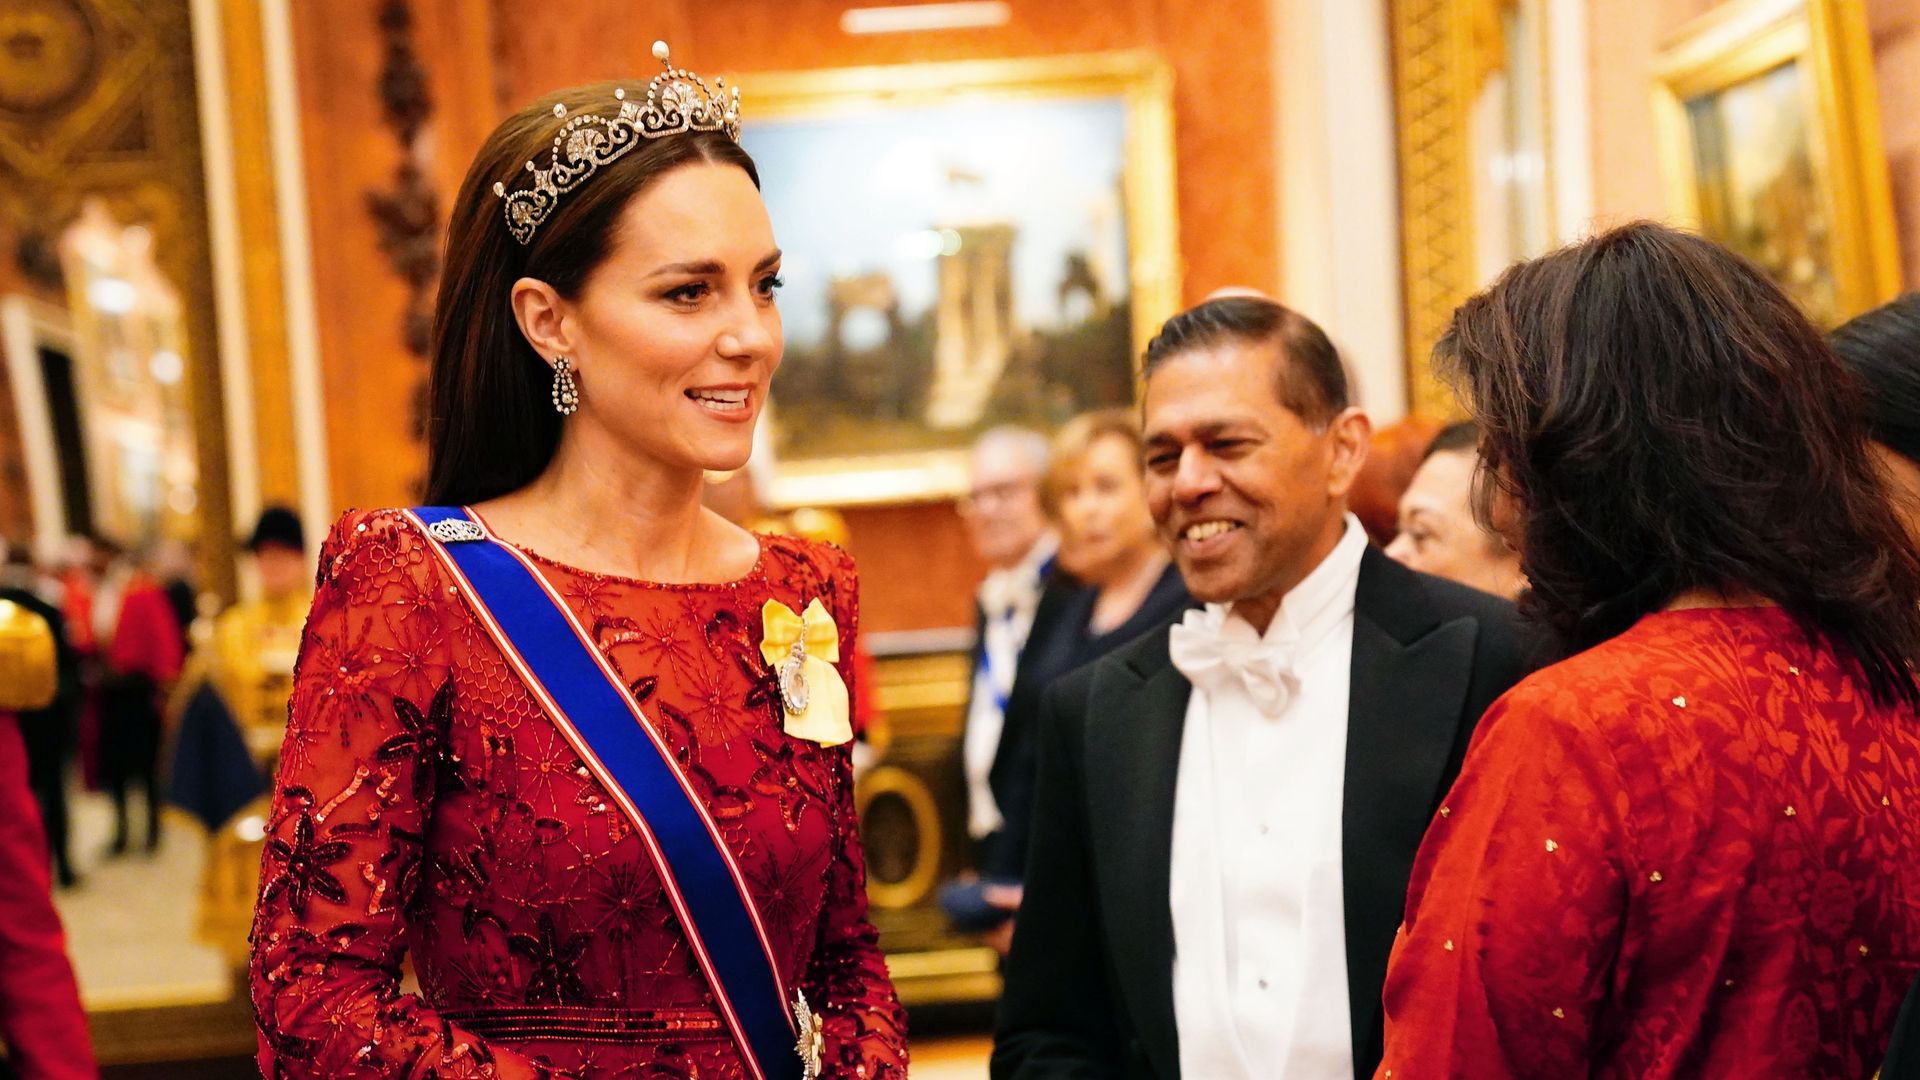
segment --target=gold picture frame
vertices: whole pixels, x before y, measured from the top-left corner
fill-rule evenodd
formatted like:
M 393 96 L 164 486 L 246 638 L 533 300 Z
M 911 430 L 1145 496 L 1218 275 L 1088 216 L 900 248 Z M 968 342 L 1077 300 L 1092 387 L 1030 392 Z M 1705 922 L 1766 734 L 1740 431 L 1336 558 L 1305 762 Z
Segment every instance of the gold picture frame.
M 743 143 L 759 160 L 780 242 L 788 252 L 786 308 L 789 370 L 776 380 L 770 416 L 772 464 L 760 495 L 771 507 L 874 504 L 950 498 L 964 490 L 966 443 L 999 415 L 986 405 L 955 407 L 960 420 L 925 421 L 948 399 L 941 389 L 945 360 L 927 360 L 918 399 L 900 390 L 897 401 L 925 401 L 925 413 L 897 412 L 891 434 L 830 433 L 829 420 L 881 431 L 881 409 L 843 404 L 838 412 L 806 403 L 846 401 L 795 376 L 827 368 L 807 348 L 832 356 L 848 325 L 836 314 L 810 336 L 804 322 L 821 312 L 864 308 L 881 342 L 867 357 L 888 371 L 884 350 L 911 339 L 931 356 L 940 345 L 949 275 L 971 274 L 998 281 L 969 290 L 1002 293 L 1039 287 L 1015 274 L 1025 234 L 996 222 L 1022 218 L 985 216 L 978 235 L 927 218 L 925 235 L 946 237 L 949 250 L 925 256 L 936 268 L 930 304 L 924 275 L 904 287 L 856 251 L 828 271 L 844 254 L 790 238 L 795 211 L 781 212 L 782 161 L 834 161 L 852 131 L 865 138 L 914 126 L 931 137 L 933 120 L 966 109 L 1004 111 L 1004 121 L 989 111 L 985 131 L 1027 123 L 1060 130 L 1060 109 L 1101 109 L 1121 118 L 1117 143 L 1103 144 L 1119 167 L 1115 213 L 1101 237 L 1121 230 L 1124 283 L 1100 282 L 1106 296 L 1125 300 L 1124 319 L 1092 288 L 1083 302 L 1103 312 L 1110 338 L 1123 339 L 1130 353 L 1115 372 L 1102 369 L 1107 396 L 1131 397 L 1137 357 L 1161 322 L 1179 308 L 1180 291 L 1171 68 L 1153 53 L 1136 51 L 1077 56 L 729 76 L 743 87 Z M 815 215 L 861 216 L 874 212 L 875 201 L 852 194 L 869 176 L 868 166 L 846 161 L 847 190 L 805 203 L 808 227 L 819 228 Z M 1005 196 L 1007 168 L 976 183 L 993 213 L 1020 206 Z M 999 298 L 1000 311 L 983 316 L 1007 342 L 1025 301 Z M 981 164 L 977 157 L 953 161 L 944 182 L 950 187 Z M 955 267 L 961 247 L 989 251 L 985 267 Z M 1096 282 L 1106 264 L 1094 256 L 1087 277 Z M 1068 282 L 1059 283 L 1060 311 L 1068 308 Z M 914 424 L 924 423 L 928 437 L 917 443 Z M 1062 318 L 1063 336 L 1078 327 Z M 800 419 L 783 429 L 783 415 Z
M 1884 151 L 1881 143 L 1869 37 L 1861 5 L 1844 0 L 1733 0 L 1682 28 L 1663 49 L 1657 65 L 1654 101 L 1662 165 L 1671 208 L 1679 221 L 1754 260 L 1823 326 L 1830 326 L 1895 296 L 1900 286 L 1900 270 Z

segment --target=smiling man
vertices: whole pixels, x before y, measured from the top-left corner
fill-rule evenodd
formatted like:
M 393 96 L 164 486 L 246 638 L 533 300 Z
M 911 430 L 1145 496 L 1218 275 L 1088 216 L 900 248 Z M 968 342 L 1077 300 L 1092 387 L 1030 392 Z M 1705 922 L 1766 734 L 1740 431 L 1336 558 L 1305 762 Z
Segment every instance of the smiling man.
M 1201 609 L 1057 683 L 1048 695 L 1026 893 L 1008 966 L 992 1072 L 998 1078 L 1087 1077 L 1328 1080 L 1370 1076 L 1381 1055 L 1380 991 L 1415 852 L 1486 706 L 1525 673 L 1527 649 L 1508 602 L 1406 569 L 1371 548 L 1345 497 L 1365 456 L 1371 424 L 1351 405 L 1338 353 L 1313 322 L 1267 299 L 1239 296 L 1209 301 L 1170 320 L 1147 349 L 1144 421 L 1147 488 L 1154 519 Z

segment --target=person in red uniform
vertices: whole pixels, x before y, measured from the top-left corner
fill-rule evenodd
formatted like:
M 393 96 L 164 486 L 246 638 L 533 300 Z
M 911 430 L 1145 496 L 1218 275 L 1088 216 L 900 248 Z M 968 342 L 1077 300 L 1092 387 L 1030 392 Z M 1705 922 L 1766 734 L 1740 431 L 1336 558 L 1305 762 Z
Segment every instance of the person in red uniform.
M 97 1076 L 87 1029 L 59 918 L 52 902 L 48 850 L 33 792 L 29 786 L 26 753 L 14 713 L 0 713 L 0 1040 L 7 1048 L 0 1060 L 0 1075 L 10 1067 L 24 1080 L 91 1080 Z
M 1920 959 L 1920 736 L 1912 662 L 1920 653 L 1920 568 L 1875 472 L 1855 384 L 1792 301 L 1748 262 L 1698 237 L 1641 222 L 1518 266 L 1461 308 L 1435 352 L 1482 427 L 1489 493 L 1481 510 L 1517 545 L 1532 589 L 1522 602 L 1576 653 L 1523 681 L 1491 707 L 1421 848 L 1385 987 L 1386 1051 L 1377 1077 L 1401 1080 L 1534 1078 L 1820 1080 L 1872 1076 Z
M 104 642 L 98 755 L 102 780 L 115 805 L 115 828 L 111 851 L 116 854 L 126 851 L 130 841 L 129 804 L 132 789 L 137 786 L 145 799 L 145 846 L 151 853 L 160 841 L 160 805 L 163 797 L 158 780 L 165 694 L 181 671 L 185 656 L 185 641 L 168 595 L 135 557 L 127 557 L 114 567 L 98 600 L 117 598 L 115 621 L 100 636 Z
M 571 735 L 578 716 L 546 703 L 476 601 L 475 581 L 450 570 L 457 547 L 480 544 L 543 583 L 633 703 L 623 731 L 643 731 L 673 760 L 740 880 L 723 899 L 751 905 L 763 941 L 706 941 L 764 951 L 775 978 L 806 1001 L 791 1017 L 804 1050 L 776 1075 L 905 1078 L 905 1021 L 866 913 L 864 866 L 852 789 L 848 705 L 859 613 L 853 562 L 829 544 L 750 533 L 700 506 L 703 473 L 741 468 L 782 349 L 777 247 L 729 97 L 672 68 L 653 81 L 560 90 L 505 120 L 480 150 L 456 201 L 436 321 L 428 498 L 439 510 L 350 512 L 324 542 L 267 831 L 249 974 L 265 1074 L 293 1078 L 754 1077 L 758 1060 L 729 1018 L 689 920 L 706 925 L 708 905 L 638 829 L 626 801 L 650 794 L 609 782 Z M 783 657 L 804 652 L 807 693 L 798 695 Z M 403 952 L 418 975 L 418 994 L 401 990 Z M 455 506 L 459 529 L 422 525 Z

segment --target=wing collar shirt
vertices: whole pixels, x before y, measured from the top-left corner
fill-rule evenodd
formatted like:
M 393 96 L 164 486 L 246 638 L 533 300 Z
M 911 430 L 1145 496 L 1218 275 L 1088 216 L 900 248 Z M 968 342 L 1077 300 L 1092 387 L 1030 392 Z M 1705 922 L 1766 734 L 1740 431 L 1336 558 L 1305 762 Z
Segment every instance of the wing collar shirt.
M 1284 1077 L 1288 1080 L 1351 1080 L 1353 1073 L 1344 934 L 1341 816 L 1356 587 L 1366 538 L 1356 518 L 1348 514 L 1344 535 L 1332 552 L 1287 595 L 1264 635 L 1219 603 L 1189 613 L 1170 639 L 1175 663 L 1193 684 L 1177 773 L 1169 898 L 1176 943 L 1174 998 L 1182 1076 L 1200 1078 Z

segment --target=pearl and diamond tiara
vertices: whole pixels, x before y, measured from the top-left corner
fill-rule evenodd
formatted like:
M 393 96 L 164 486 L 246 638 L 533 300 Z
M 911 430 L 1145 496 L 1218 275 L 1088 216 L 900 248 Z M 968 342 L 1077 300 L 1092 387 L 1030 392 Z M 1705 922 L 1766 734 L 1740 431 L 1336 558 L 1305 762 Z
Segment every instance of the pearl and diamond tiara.
M 504 182 L 495 182 L 494 193 L 503 199 L 508 229 L 521 245 L 529 244 L 538 228 L 555 209 L 561 196 L 581 185 L 601 167 L 619 159 L 645 139 L 654 139 L 685 132 L 718 130 L 737 142 L 739 137 L 739 91 L 716 78 L 712 90 L 701 76 L 672 66 L 667 44 L 656 40 L 651 51 L 666 69 L 649 82 L 643 103 L 630 100 L 623 86 L 612 93 L 618 110 L 611 116 L 583 112 L 569 117 L 565 104 L 554 104 L 553 116 L 564 121 L 553 141 L 547 169 L 539 168 L 538 158 L 528 160 L 524 167 L 533 176 L 532 185 L 510 191 Z

